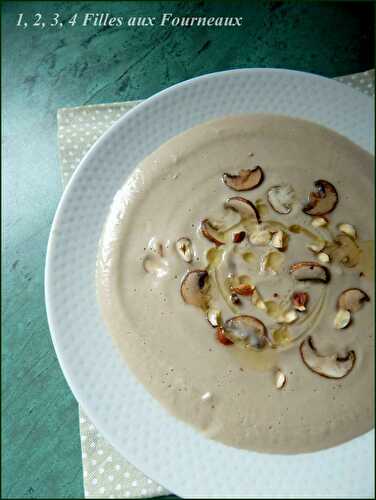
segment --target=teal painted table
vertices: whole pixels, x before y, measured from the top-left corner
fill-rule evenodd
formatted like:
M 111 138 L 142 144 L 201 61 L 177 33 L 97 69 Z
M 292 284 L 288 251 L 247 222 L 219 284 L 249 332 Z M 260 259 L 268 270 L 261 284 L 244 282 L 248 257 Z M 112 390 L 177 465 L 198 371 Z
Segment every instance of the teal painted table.
M 3 160 L 4 228 L 3 291 L 2 412 L 3 418 L 2 435 L 3 439 L 2 498 L 83 498 L 83 490 L 77 405 L 62 375 L 51 343 L 44 306 L 43 275 L 48 234 L 62 190 L 57 156 L 56 109 L 62 107 L 144 98 L 174 83 L 205 73 L 239 67 L 284 67 L 334 76 L 366 70 L 373 66 L 373 3 L 364 2 L 288 4 L 262 1 L 230 3 L 194 2 L 133 2 L 129 3 L 75 2 L 3 2 L 2 12 L 3 56 Z M 74 13 L 109 12 L 115 16 L 159 16 L 164 12 L 201 16 L 243 16 L 243 26 L 235 28 L 98 27 L 16 28 L 19 12 L 27 18 L 37 12 L 47 15 L 58 12 L 66 22 Z

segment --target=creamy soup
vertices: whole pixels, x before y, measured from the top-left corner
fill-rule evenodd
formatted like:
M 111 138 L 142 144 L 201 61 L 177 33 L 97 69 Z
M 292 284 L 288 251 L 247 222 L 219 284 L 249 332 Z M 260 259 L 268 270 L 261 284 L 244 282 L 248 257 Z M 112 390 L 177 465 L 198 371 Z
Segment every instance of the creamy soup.
M 232 446 L 271 453 L 294 453 L 312 451 L 336 445 L 370 430 L 373 424 L 373 233 L 373 157 L 342 136 L 310 122 L 275 115 L 242 115 L 212 121 L 192 128 L 164 144 L 139 164 L 115 197 L 101 237 L 97 266 L 97 285 L 100 307 L 108 330 L 132 371 L 158 401 L 172 414 L 202 431 L 206 436 Z

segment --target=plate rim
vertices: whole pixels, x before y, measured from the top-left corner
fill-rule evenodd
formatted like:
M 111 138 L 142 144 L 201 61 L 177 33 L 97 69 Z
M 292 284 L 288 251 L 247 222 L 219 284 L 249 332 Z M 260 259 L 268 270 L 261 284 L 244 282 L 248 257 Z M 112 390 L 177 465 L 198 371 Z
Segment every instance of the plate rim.
M 70 389 L 83 410 L 95 424 L 108 442 L 128 461 L 128 457 L 116 446 L 113 439 L 105 429 L 100 429 L 95 422 L 96 418 L 89 407 L 79 397 L 80 390 L 71 374 L 58 345 L 58 328 L 54 314 L 54 299 L 51 293 L 50 282 L 51 270 L 53 266 L 52 255 L 56 232 L 64 213 L 65 206 L 77 179 L 88 166 L 92 157 L 96 152 L 118 128 L 122 128 L 123 122 L 131 120 L 152 103 L 178 88 L 191 85 L 199 80 L 209 80 L 213 78 L 219 78 L 223 75 L 245 73 L 254 74 L 258 72 L 267 73 L 281 73 L 304 77 L 308 76 L 313 79 L 328 81 L 343 88 L 344 84 L 335 80 L 315 74 L 299 71 L 280 68 L 242 68 L 209 73 L 188 79 L 161 90 L 139 103 L 133 108 L 127 112 L 101 135 L 83 156 L 73 174 L 60 199 L 54 216 L 49 235 L 45 263 L 44 282 L 45 300 L 47 317 L 50 333 L 54 348 L 59 364 Z M 321 450 L 307 454 L 295 454 L 292 456 L 316 455 L 325 451 L 339 448 L 348 445 L 354 441 L 372 436 L 374 429 L 356 438 L 326 450 Z M 286 455 L 280 454 L 262 454 L 275 457 Z M 365 95 L 361 95 L 371 103 L 373 99 Z M 353 89 L 347 89 L 353 92 L 360 93 Z M 141 466 L 135 465 L 142 471 Z

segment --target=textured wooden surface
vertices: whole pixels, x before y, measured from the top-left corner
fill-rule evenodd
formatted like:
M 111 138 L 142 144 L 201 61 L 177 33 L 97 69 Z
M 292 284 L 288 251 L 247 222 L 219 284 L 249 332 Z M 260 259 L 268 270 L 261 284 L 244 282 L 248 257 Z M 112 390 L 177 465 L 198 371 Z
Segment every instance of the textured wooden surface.
M 282 67 L 314 72 L 327 76 L 334 76 L 361 71 L 373 67 L 373 2 L 334 2 L 286 4 L 279 2 L 255 1 L 251 2 L 188 2 L 9 2 L 2 5 L 3 61 L 3 140 L 4 248 L 3 271 L 3 340 L 2 371 L 3 375 L 2 426 L 3 445 L 2 498 L 83 498 L 83 490 L 77 405 L 62 375 L 51 344 L 44 306 L 43 275 L 48 233 L 62 189 L 58 164 L 56 130 L 56 111 L 58 107 L 144 98 L 174 83 L 205 73 L 239 67 Z M 164 12 L 176 12 L 182 15 L 231 15 L 245 17 L 241 28 L 164 28 L 160 27 L 118 28 L 71 27 L 21 30 L 15 27 L 18 12 L 28 15 L 38 12 L 45 14 L 57 12 L 66 20 L 76 12 L 110 12 L 114 15 L 158 16 Z

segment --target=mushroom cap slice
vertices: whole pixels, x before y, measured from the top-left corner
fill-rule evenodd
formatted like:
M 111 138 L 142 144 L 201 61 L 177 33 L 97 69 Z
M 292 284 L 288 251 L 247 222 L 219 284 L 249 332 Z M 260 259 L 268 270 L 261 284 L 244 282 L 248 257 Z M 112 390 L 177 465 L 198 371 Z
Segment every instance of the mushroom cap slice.
M 225 242 L 223 240 L 223 236 L 214 226 L 209 220 L 210 219 L 204 219 L 201 223 L 200 228 L 203 235 L 210 241 L 214 243 L 218 246 L 224 244 Z
M 209 277 L 207 270 L 192 270 L 185 275 L 182 281 L 181 286 L 181 294 L 184 301 L 186 303 L 203 309 L 207 308 L 208 303 Z
M 264 176 L 263 172 L 260 166 L 257 166 L 253 169 L 244 169 L 240 170 L 239 174 L 234 175 L 232 174 L 224 173 L 222 178 L 224 183 L 230 188 L 236 191 L 244 191 L 253 189 L 260 185 L 263 180 Z
M 360 310 L 364 302 L 366 302 L 370 300 L 369 296 L 365 292 L 360 289 L 356 288 L 351 288 L 343 291 L 339 297 L 337 305 L 339 309 L 346 310 L 352 313 L 356 312 Z
M 339 379 L 343 378 L 350 373 L 354 366 L 356 359 L 355 351 L 348 351 L 346 355 L 342 357 L 336 354 L 327 356 L 322 355 L 318 353 L 313 343 L 312 337 L 310 336 L 300 344 L 300 354 L 305 365 L 312 371 L 320 376 L 332 379 Z
M 240 315 L 228 319 L 223 326 L 226 336 L 234 342 L 239 341 L 243 341 L 248 348 L 257 351 L 263 350 L 269 344 L 266 328 L 262 322 L 253 316 L 245 315 Z
M 318 180 L 314 182 L 315 191 L 311 192 L 309 196 L 309 200 L 307 204 L 303 207 L 303 212 L 311 216 L 319 216 L 327 214 L 333 211 L 336 206 L 338 202 L 338 194 L 334 186 L 329 182 L 325 180 Z
M 232 197 L 227 200 L 224 204 L 225 208 L 229 208 L 239 213 L 242 219 L 256 219 L 257 223 L 261 223 L 261 219 L 258 211 L 255 205 L 251 201 L 239 196 L 235 196 L 237 197 Z
M 274 186 L 269 189 L 267 193 L 267 198 L 270 205 L 274 211 L 280 214 L 286 214 L 290 213 L 292 209 L 292 205 L 295 193 L 291 185 L 283 184 L 285 185 L 280 185 Z
M 308 261 L 301 262 L 295 263 L 290 266 L 290 273 L 296 280 L 301 281 L 305 281 L 309 280 L 320 281 L 327 283 L 330 278 L 330 274 L 329 269 L 322 265 L 316 262 Z

